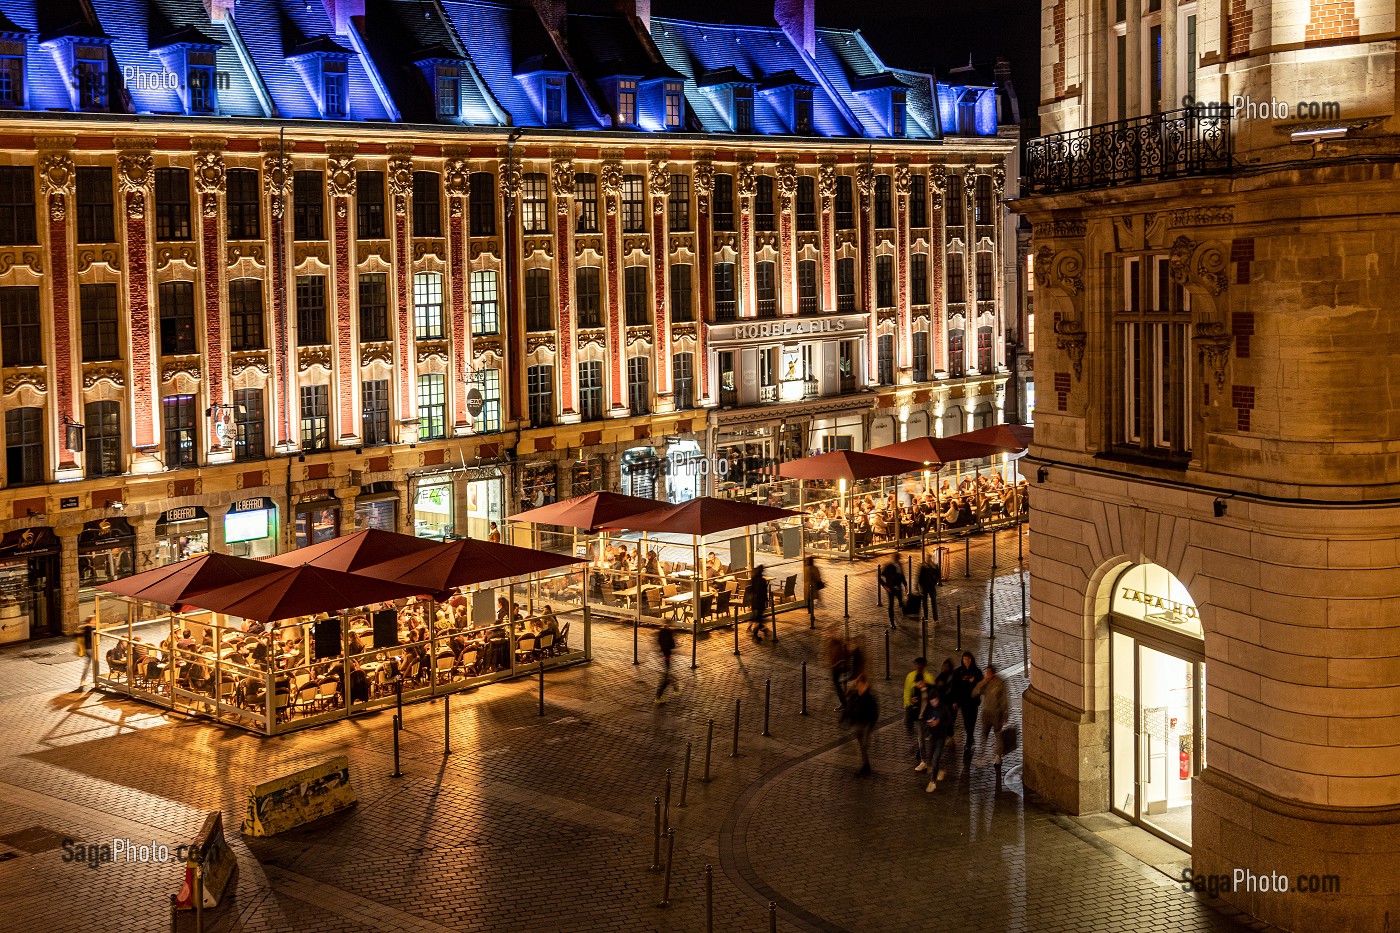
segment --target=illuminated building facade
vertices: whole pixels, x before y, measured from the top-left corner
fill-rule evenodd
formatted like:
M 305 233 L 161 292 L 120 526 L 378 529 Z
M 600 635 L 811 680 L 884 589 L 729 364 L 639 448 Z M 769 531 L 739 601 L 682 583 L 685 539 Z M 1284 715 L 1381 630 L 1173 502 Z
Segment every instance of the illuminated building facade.
M 90 585 L 210 548 L 260 556 L 364 527 L 485 537 L 523 502 L 542 502 L 604 487 L 678 499 L 740 479 L 737 466 L 848 444 L 857 447 L 997 421 L 1005 383 L 1001 308 L 1005 248 L 1004 186 L 1017 176 L 1015 128 L 997 125 L 1006 92 L 886 67 L 857 31 L 818 28 L 811 3 L 780 3 L 766 27 L 694 23 L 650 17 L 646 4 L 588 13 L 543 0 L 533 5 L 422 0 L 0 0 L 0 352 L 3 353 L 4 489 L 0 492 L 1 639 L 69 630 L 92 614 Z M 713 453 L 737 465 L 734 477 L 716 477 L 703 464 Z
M 1041 137 L 1026 143 L 1021 211 L 1033 225 L 1036 397 L 1031 561 L 1030 686 L 1024 697 L 1026 784 L 1074 813 L 1113 811 L 1189 848 L 1197 877 L 1230 879 L 1221 897 L 1266 922 L 1288 930 L 1385 929 L 1400 916 L 1400 588 L 1400 401 L 1393 390 L 1400 353 L 1395 297 L 1400 291 L 1400 125 L 1396 115 L 1395 6 L 1368 2 L 1121 0 L 1044 0 Z M 1232 886 L 1236 871 L 1285 875 L 1289 893 Z

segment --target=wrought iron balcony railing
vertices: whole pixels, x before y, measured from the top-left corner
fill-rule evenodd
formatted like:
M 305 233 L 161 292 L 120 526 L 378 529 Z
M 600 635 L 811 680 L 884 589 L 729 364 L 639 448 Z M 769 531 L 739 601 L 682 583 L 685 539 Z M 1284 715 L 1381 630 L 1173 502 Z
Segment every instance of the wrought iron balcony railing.
M 1200 109 L 1186 109 L 1087 127 L 1030 140 L 1025 144 L 1024 171 L 1025 190 L 1032 195 L 1098 189 L 1139 182 L 1227 173 L 1232 166 L 1232 140 L 1229 115 Z

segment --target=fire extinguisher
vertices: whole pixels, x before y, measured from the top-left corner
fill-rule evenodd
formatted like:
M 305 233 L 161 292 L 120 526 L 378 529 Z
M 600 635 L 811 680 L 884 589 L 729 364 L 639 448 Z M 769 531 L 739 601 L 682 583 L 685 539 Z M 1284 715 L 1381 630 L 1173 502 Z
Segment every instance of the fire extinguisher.
M 1191 770 L 1190 759 L 1191 733 L 1184 733 L 1179 738 L 1179 779 L 1184 781 L 1189 779 Z

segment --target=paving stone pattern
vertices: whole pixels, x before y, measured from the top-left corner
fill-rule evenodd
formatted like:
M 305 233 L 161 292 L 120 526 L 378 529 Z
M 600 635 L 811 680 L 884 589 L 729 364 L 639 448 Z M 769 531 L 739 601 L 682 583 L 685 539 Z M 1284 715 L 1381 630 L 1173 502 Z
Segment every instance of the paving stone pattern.
M 728 630 L 701 637 L 691 671 L 689 637 L 683 636 L 674 661 L 682 692 L 662 707 L 652 703 L 659 670 L 652 633 L 642 631 L 641 665 L 633 665 L 631 631 L 613 623 L 594 627 L 595 663 L 548 674 L 545 716 L 539 717 L 534 679 L 452 697 L 452 755 L 443 757 L 442 702 L 407 706 L 401 748 L 404 778 L 392 779 L 391 716 L 384 713 L 285 737 L 259 738 L 98 693 L 70 692 L 83 669 L 67 641 L 44 642 L 0 650 L 0 837 L 37 827 L 98 844 L 119 837 L 174 846 L 194 836 L 206 811 L 221 810 L 240 872 L 223 906 L 205 914 L 210 933 L 229 931 L 705 931 L 704 868 L 713 865 L 714 930 L 767 931 L 769 900 L 777 903 L 779 931 L 1242 930 L 1150 868 L 1090 842 L 1025 793 L 1019 782 L 1019 752 L 1009 757 L 1001 786 L 979 757 L 965 764 L 959 745 L 946 781 L 926 795 L 902 722 L 898 689 L 922 638 L 918 621 L 901 619 L 890 635 L 892 680 L 884 680 L 886 613 L 875 605 L 875 562 L 824 564 L 827 586 L 816 632 L 796 611 L 779 616 L 777 643 L 742 639 L 737 659 Z M 147 933 L 169 929 L 169 899 L 183 876 L 181 865 L 121 863 L 92 866 L 63 862 L 61 848 L 32 853 L 0 842 L 0 933 L 93 929 Z M 360 803 L 355 809 L 277 838 L 244 840 L 238 833 L 247 785 L 338 754 L 348 754 Z M 837 721 L 835 697 L 821 655 L 821 628 L 843 630 L 842 593 L 848 575 L 852 632 L 864 640 L 883 718 L 873 746 L 875 775 L 857 779 L 855 747 Z M 990 547 L 985 539 L 972 544 L 972 576 L 962 577 L 962 548 L 956 544 L 928 654 L 936 661 L 956 652 L 955 606 L 963 605 L 962 644 L 986 662 Z M 993 653 L 1017 697 L 1026 684 L 1014 531 L 999 545 Z M 675 830 L 670 907 L 659 910 L 662 874 L 650 871 L 654 808 L 672 769 L 670 824 Z M 702 782 L 706 725 L 714 722 L 710 783 Z M 693 743 L 686 807 L 679 806 L 686 741 Z M 735 700 L 740 700 L 740 755 L 731 757 Z M 808 663 L 808 716 L 800 716 L 802 661 Z M 772 690 L 768 737 L 762 736 L 765 686 Z M 178 929 L 193 930 L 193 916 L 181 915 Z

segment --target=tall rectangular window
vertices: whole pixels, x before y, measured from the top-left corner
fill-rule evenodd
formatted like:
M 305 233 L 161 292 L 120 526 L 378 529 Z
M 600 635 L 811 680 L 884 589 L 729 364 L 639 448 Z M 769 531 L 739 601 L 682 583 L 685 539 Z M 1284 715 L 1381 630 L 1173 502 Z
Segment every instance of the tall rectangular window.
M 1193 13 L 1185 17 L 1185 37 L 1182 47 L 1185 57 L 1185 96 L 1195 101 L 1197 84 L 1197 70 L 1199 62 L 1199 56 L 1197 38 L 1197 15 Z
M 948 330 L 948 373 L 951 378 L 962 378 L 965 374 L 965 354 L 964 331 L 956 328 Z
M 265 419 L 263 399 L 263 391 L 259 389 L 239 389 L 234 391 L 234 412 L 236 431 L 234 447 L 235 459 L 241 461 L 262 459 L 265 454 Z
M 837 175 L 836 180 L 835 209 L 835 224 L 837 229 L 855 229 L 855 215 L 853 185 L 851 177 L 847 175 Z
M 894 384 L 894 335 L 885 334 L 878 337 L 877 350 L 877 381 L 879 385 L 886 386 Z
M 600 420 L 604 415 L 603 398 L 604 387 L 603 366 L 602 361 L 586 361 L 579 364 L 579 401 L 581 418 L 585 421 Z
M 735 230 L 734 217 L 734 199 L 733 176 L 728 174 L 716 174 L 714 178 L 713 201 L 713 214 L 714 230 L 721 232 L 731 232 Z
M 38 407 L 17 407 L 5 411 L 6 483 L 10 486 L 28 485 L 42 482 L 44 474 L 43 409 Z
M 619 126 L 628 127 L 635 125 L 637 121 L 637 83 L 633 80 L 618 80 L 617 85 L 617 119 Z
M 576 271 L 575 304 L 578 328 L 596 328 L 602 326 L 600 268 L 593 266 L 580 266 Z
M 389 424 L 390 384 L 389 380 L 364 380 L 362 384 L 362 443 L 367 446 L 386 444 L 390 442 Z
M 798 231 L 817 231 L 817 219 L 815 186 L 815 179 L 807 175 L 802 175 L 797 178 L 796 205 L 796 222 Z
M 529 416 L 531 424 L 536 427 L 551 426 L 554 422 L 554 404 L 553 400 L 554 388 L 553 367 L 548 365 L 533 365 L 527 369 L 527 386 L 529 401 Z
M 84 362 L 110 361 L 120 359 L 120 347 L 117 286 L 113 284 L 84 284 L 79 286 L 81 328 L 82 358 Z
M 575 177 L 575 203 L 577 211 L 576 233 L 598 233 L 598 186 L 596 173 L 578 173 Z
M 160 321 L 160 354 L 165 355 L 190 354 L 196 353 L 194 292 L 193 283 L 188 281 L 162 282 L 158 287 L 158 301 Z
M 294 239 L 299 241 L 324 239 L 323 215 L 324 187 L 322 171 L 300 170 L 294 172 L 293 185 L 293 217 Z
M 328 343 L 325 291 L 325 277 L 321 275 L 302 275 L 296 277 L 295 287 L 297 324 L 297 346 L 320 346 Z
M 108 109 L 108 75 L 105 58 L 99 59 L 79 58 L 73 62 L 74 76 L 79 91 L 79 109 L 86 111 Z
M 442 219 L 440 175 L 436 172 L 416 171 L 413 175 L 413 235 L 417 237 L 438 237 L 442 235 Z
M 494 236 L 496 231 L 495 176 L 487 172 L 474 172 L 469 177 L 468 195 L 469 205 L 469 230 L 471 236 Z
M 22 54 L 0 54 L 0 105 L 9 108 L 19 108 L 24 106 L 25 98 L 25 72 L 24 68 L 25 58 Z
M 413 283 L 414 309 L 414 334 L 416 340 L 441 340 L 444 336 L 444 327 L 442 277 L 440 273 L 432 272 L 415 273 Z
M 551 270 L 543 268 L 529 269 L 524 275 L 526 330 L 539 332 L 554 330 L 554 322 L 550 282 Z
M 439 71 L 436 76 L 436 94 L 435 94 L 437 113 L 438 117 L 454 117 L 459 115 L 460 109 L 460 79 L 455 70 L 449 71 Z
M 1149 83 L 1149 102 L 1151 112 L 1155 114 L 1162 112 L 1163 68 L 1163 43 L 1162 26 L 1159 24 L 1149 27 L 1149 36 L 1148 34 L 1150 66 Z
M 29 286 L 11 286 L 0 288 L 0 364 L 7 366 L 43 365 L 42 338 L 39 309 L 39 288 Z
M 776 229 L 776 219 L 774 197 L 774 181 L 771 176 L 761 175 L 756 177 L 755 216 L 755 229 L 761 231 L 771 231 Z
M 679 128 L 683 122 L 684 109 L 682 92 L 677 88 L 667 86 L 664 96 L 665 122 L 666 128 Z
M 1184 459 L 1191 449 L 1191 420 L 1193 415 L 1191 342 L 1189 334 L 1191 317 L 1190 300 L 1183 287 L 1172 282 L 1167 255 L 1121 257 L 1120 304 L 1114 316 L 1114 372 L 1115 441 L 1145 454 Z M 1243 432 L 1249 430 L 1248 421 L 1241 419 L 1236 427 Z
M 976 300 L 980 302 L 991 301 L 995 299 L 994 276 L 994 255 L 988 251 L 979 251 L 975 258 L 975 278 Z
M 84 166 L 76 168 L 76 205 L 77 237 L 79 243 L 108 243 L 114 241 L 114 202 L 112 169 L 104 166 Z
M 691 264 L 672 264 L 670 268 L 670 301 L 672 322 L 677 323 L 693 321 Z
M 894 290 L 893 257 L 886 255 L 876 257 L 875 266 L 876 308 L 889 308 L 894 307 Z
M 164 396 L 162 406 L 164 433 L 164 463 L 167 469 L 173 469 L 196 466 L 198 457 L 198 442 L 196 424 L 196 398 L 192 395 Z
M 686 410 L 694 408 L 693 353 L 677 353 L 672 356 L 673 397 L 675 410 Z
M 813 260 L 800 260 L 797 265 L 799 314 L 816 314 L 819 310 L 819 305 L 817 279 L 817 262 Z
M 644 356 L 628 357 L 627 364 L 628 395 L 630 412 L 633 416 L 649 413 L 651 396 L 649 358 Z
M 481 393 L 483 401 L 481 412 L 475 420 L 475 431 L 480 434 L 500 432 L 501 428 L 501 404 L 500 371 L 496 369 L 484 369 L 476 371 L 476 386 Z
M 188 240 L 191 236 L 189 174 L 188 170 L 177 168 L 159 168 L 154 171 L 156 239 L 160 241 Z
M 628 175 L 623 178 L 621 189 L 621 201 L 622 223 L 624 232 L 640 233 L 646 231 L 644 196 L 644 181 L 641 175 Z
M 874 208 L 875 226 L 880 229 L 893 227 L 893 220 L 891 200 L 891 177 L 887 174 L 877 174 L 874 178 Z
M 928 225 L 927 196 L 927 176 L 922 174 L 913 174 L 910 179 L 909 206 L 910 227 L 921 228 Z
M 261 235 L 260 216 L 262 201 L 258 180 L 258 171 L 254 169 L 235 168 L 227 170 L 226 177 L 227 237 L 231 240 L 248 240 L 259 239 Z
M 848 312 L 856 310 L 856 287 L 855 260 L 851 258 L 843 258 L 836 261 L 836 288 L 837 310 L 841 312 Z
M 301 448 L 305 451 L 320 451 L 329 449 L 329 396 L 328 385 L 301 386 L 299 390 Z
M 327 71 L 322 74 L 322 99 L 324 116 L 331 119 L 344 118 L 348 113 L 347 74 L 343 71 L 336 72 Z
M 381 171 L 359 171 L 356 178 L 357 237 L 361 239 L 379 239 L 385 237 L 385 173 Z
M 564 81 L 563 77 L 546 77 L 544 81 L 544 120 L 547 125 L 558 125 L 564 122 L 566 97 L 565 92 Z
M 649 311 L 647 270 L 646 266 L 629 266 L 624 269 L 624 293 L 626 326 L 645 326 L 651 323 Z
M 361 342 L 385 341 L 390 339 L 387 281 L 387 273 L 360 273 L 358 277 L 359 335 Z
M 926 382 L 929 378 L 929 337 L 927 331 L 919 330 L 912 333 L 912 347 L 913 381 L 918 382 Z
M 86 474 L 87 478 L 118 475 L 122 472 L 122 461 L 120 403 L 112 401 L 88 402 L 84 407 L 84 419 L 85 429 L 84 438 Z
M 732 89 L 733 99 L 733 131 L 740 134 L 753 133 L 754 100 L 752 87 L 742 87 L 736 86 Z
M 946 195 L 944 199 L 945 211 L 945 226 L 950 229 L 963 227 L 965 223 L 962 176 L 950 173 L 946 178 Z
M 469 282 L 469 293 L 471 309 L 471 331 L 473 336 L 493 335 L 499 333 L 497 273 L 493 270 L 472 271 Z
M 776 265 L 773 261 L 760 261 L 755 264 L 754 282 L 757 302 L 757 316 L 763 318 L 776 317 L 778 312 L 778 305 Z
M 2 166 L 0 170 L 0 245 L 36 245 L 37 240 L 33 170 L 27 166 Z
M 418 397 L 418 437 L 424 440 L 441 439 L 446 436 L 445 376 L 441 374 L 425 374 L 419 376 L 417 381 Z
M 230 351 L 241 351 L 260 350 L 265 348 L 263 293 L 261 280 L 250 278 L 240 278 L 229 281 L 229 333 Z
M 523 176 L 521 192 L 521 213 L 523 230 L 527 233 L 546 233 L 549 229 L 548 194 L 548 178 L 542 173 L 528 173 Z
M 1115 46 L 1116 100 L 1118 111 L 1118 119 L 1126 119 L 1128 115 L 1128 45 L 1126 33 L 1117 33 Z
M 686 231 L 690 229 L 690 181 L 689 176 L 682 174 L 671 174 L 667 201 L 668 217 L 668 226 L 670 231 Z
M 910 274 L 910 286 L 911 304 L 915 306 L 927 305 L 929 301 L 929 286 L 928 255 L 924 253 L 915 253 L 911 255 Z
M 995 363 L 993 339 L 993 328 L 984 326 L 977 329 L 977 347 L 978 371 L 982 374 L 990 374 L 995 372 Z
M 978 174 L 974 183 L 974 204 L 975 224 L 980 225 L 988 225 L 995 222 L 994 211 L 994 194 L 992 180 L 990 176 L 983 174 Z
M 737 315 L 737 300 L 735 264 L 728 262 L 719 262 L 714 265 L 714 286 L 715 316 L 717 321 L 733 321 Z
M 963 304 L 967 301 L 964 269 L 964 262 L 963 255 L 958 252 L 949 252 L 946 257 L 945 265 L 947 290 L 946 303 L 951 304 Z

